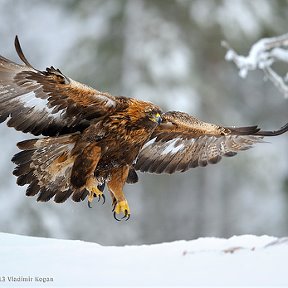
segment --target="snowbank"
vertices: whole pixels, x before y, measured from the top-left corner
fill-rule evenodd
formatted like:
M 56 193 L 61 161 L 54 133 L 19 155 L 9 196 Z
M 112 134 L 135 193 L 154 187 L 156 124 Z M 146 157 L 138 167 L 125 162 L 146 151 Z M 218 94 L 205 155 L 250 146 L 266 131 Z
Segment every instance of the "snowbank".
M 229 239 L 209 238 L 201 238 L 190 241 L 181 241 L 151 245 L 116 247 L 107 247 L 92 243 L 79 241 L 38 238 L 0 233 L 0 287 L 29 287 L 33 286 L 42 287 L 53 287 L 114 286 L 214 286 L 264 286 L 288 285 L 287 267 L 288 251 L 288 238 L 279 239 L 267 236 L 260 237 L 251 235 L 235 236 Z

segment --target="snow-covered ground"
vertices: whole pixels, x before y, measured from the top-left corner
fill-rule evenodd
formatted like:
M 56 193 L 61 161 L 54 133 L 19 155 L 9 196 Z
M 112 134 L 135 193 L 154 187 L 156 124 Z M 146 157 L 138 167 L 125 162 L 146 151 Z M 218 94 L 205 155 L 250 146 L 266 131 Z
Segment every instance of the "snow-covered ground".
M 288 286 L 287 264 L 288 254 L 288 238 L 278 238 L 267 236 L 260 237 L 251 235 L 235 236 L 229 239 L 209 238 L 201 238 L 190 241 L 181 241 L 151 245 L 115 247 L 103 246 L 93 243 L 71 240 L 63 240 L 40 238 L 0 233 L 0 287 L 29 287 L 33 286 L 40 287 L 51 287 L 116 286 L 132 287 L 139 286 L 226 286 Z

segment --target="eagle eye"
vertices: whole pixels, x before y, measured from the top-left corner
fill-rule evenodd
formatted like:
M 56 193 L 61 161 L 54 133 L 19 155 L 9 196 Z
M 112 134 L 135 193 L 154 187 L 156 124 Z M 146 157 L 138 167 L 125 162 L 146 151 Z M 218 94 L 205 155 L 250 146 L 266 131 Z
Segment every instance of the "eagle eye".
M 162 120 L 160 113 L 158 112 L 152 111 L 154 112 L 149 113 L 149 119 L 153 122 L 160 124 L 161 124 Z

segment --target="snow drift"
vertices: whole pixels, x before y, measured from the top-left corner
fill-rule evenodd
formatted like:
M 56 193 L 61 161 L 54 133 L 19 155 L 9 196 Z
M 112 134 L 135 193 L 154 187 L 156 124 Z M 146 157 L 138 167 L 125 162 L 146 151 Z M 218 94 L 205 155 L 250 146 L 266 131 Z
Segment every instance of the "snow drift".
M 278 238 L 267 236 L 255 236 L 251 235 L 235 236 L 229 239 L 209 238 L 200 238 L 196 240 L 137 246 L 111 247 L 103 246 L 93 243 L 71 240 L 64 240 L 40 238 L 0 233 L 0 287 L 28 287 L 35 286 L 39 287 L 84 286 L 151 286 L 229 286 L 288 285 L 288 281 L 286 264 L 288 257 L 288 238 Z

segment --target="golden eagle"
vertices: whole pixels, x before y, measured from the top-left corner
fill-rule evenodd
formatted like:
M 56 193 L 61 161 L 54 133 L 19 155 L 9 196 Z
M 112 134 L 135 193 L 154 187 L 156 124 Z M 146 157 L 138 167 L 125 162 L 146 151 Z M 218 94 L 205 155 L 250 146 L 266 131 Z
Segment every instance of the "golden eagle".
M 37 201 L 47 201 L 53 198 L 56 203 L 64 202 L 71 196 L 74 201 L 83 201 L 87 196 L 89 206 L 94 197 L 105 200 L 103 192 L 106 183 L 111 196 L 115 220 L 119 213 L 127 220 L 130 216 L 130 209 L 123 192 L 124 183 L 134 183 L 138 181 L 137 171 L 156 173 L 167 173 L 182 172 L 195 167 L 218 163 L 222 156 L 234 156 L 237 152 L 251 148 L 254 143 L 263 142 L 263 136 L 276 136 L 288 131 L 288 124 L 276 131 L 263 131 L 255 126 L 237 128 L 233 127 L 225 127 L 203 122 L 183 112 L 171 111 L 163 113 L 159 107 L 151 103 L 121 96 L 115 96 L 95 90 L 66 76 L 58 69 L 51 67 L 42 72 L 32 67 L 24 55 L 16 35 L 15 42 L 16 51 L 24 64 L 20 65 L 0 56 L 0 123 L 8 119 L 7 125 L 23 132 L 46 136 L 21 142 L 17 145 L 22 151 L 15 155 L 12 160 L 17 166 L 13 172 L 18 178 L 16 182 L 20 185 L 29 184 L 26 195 L 31 196 L 37 195 Z

